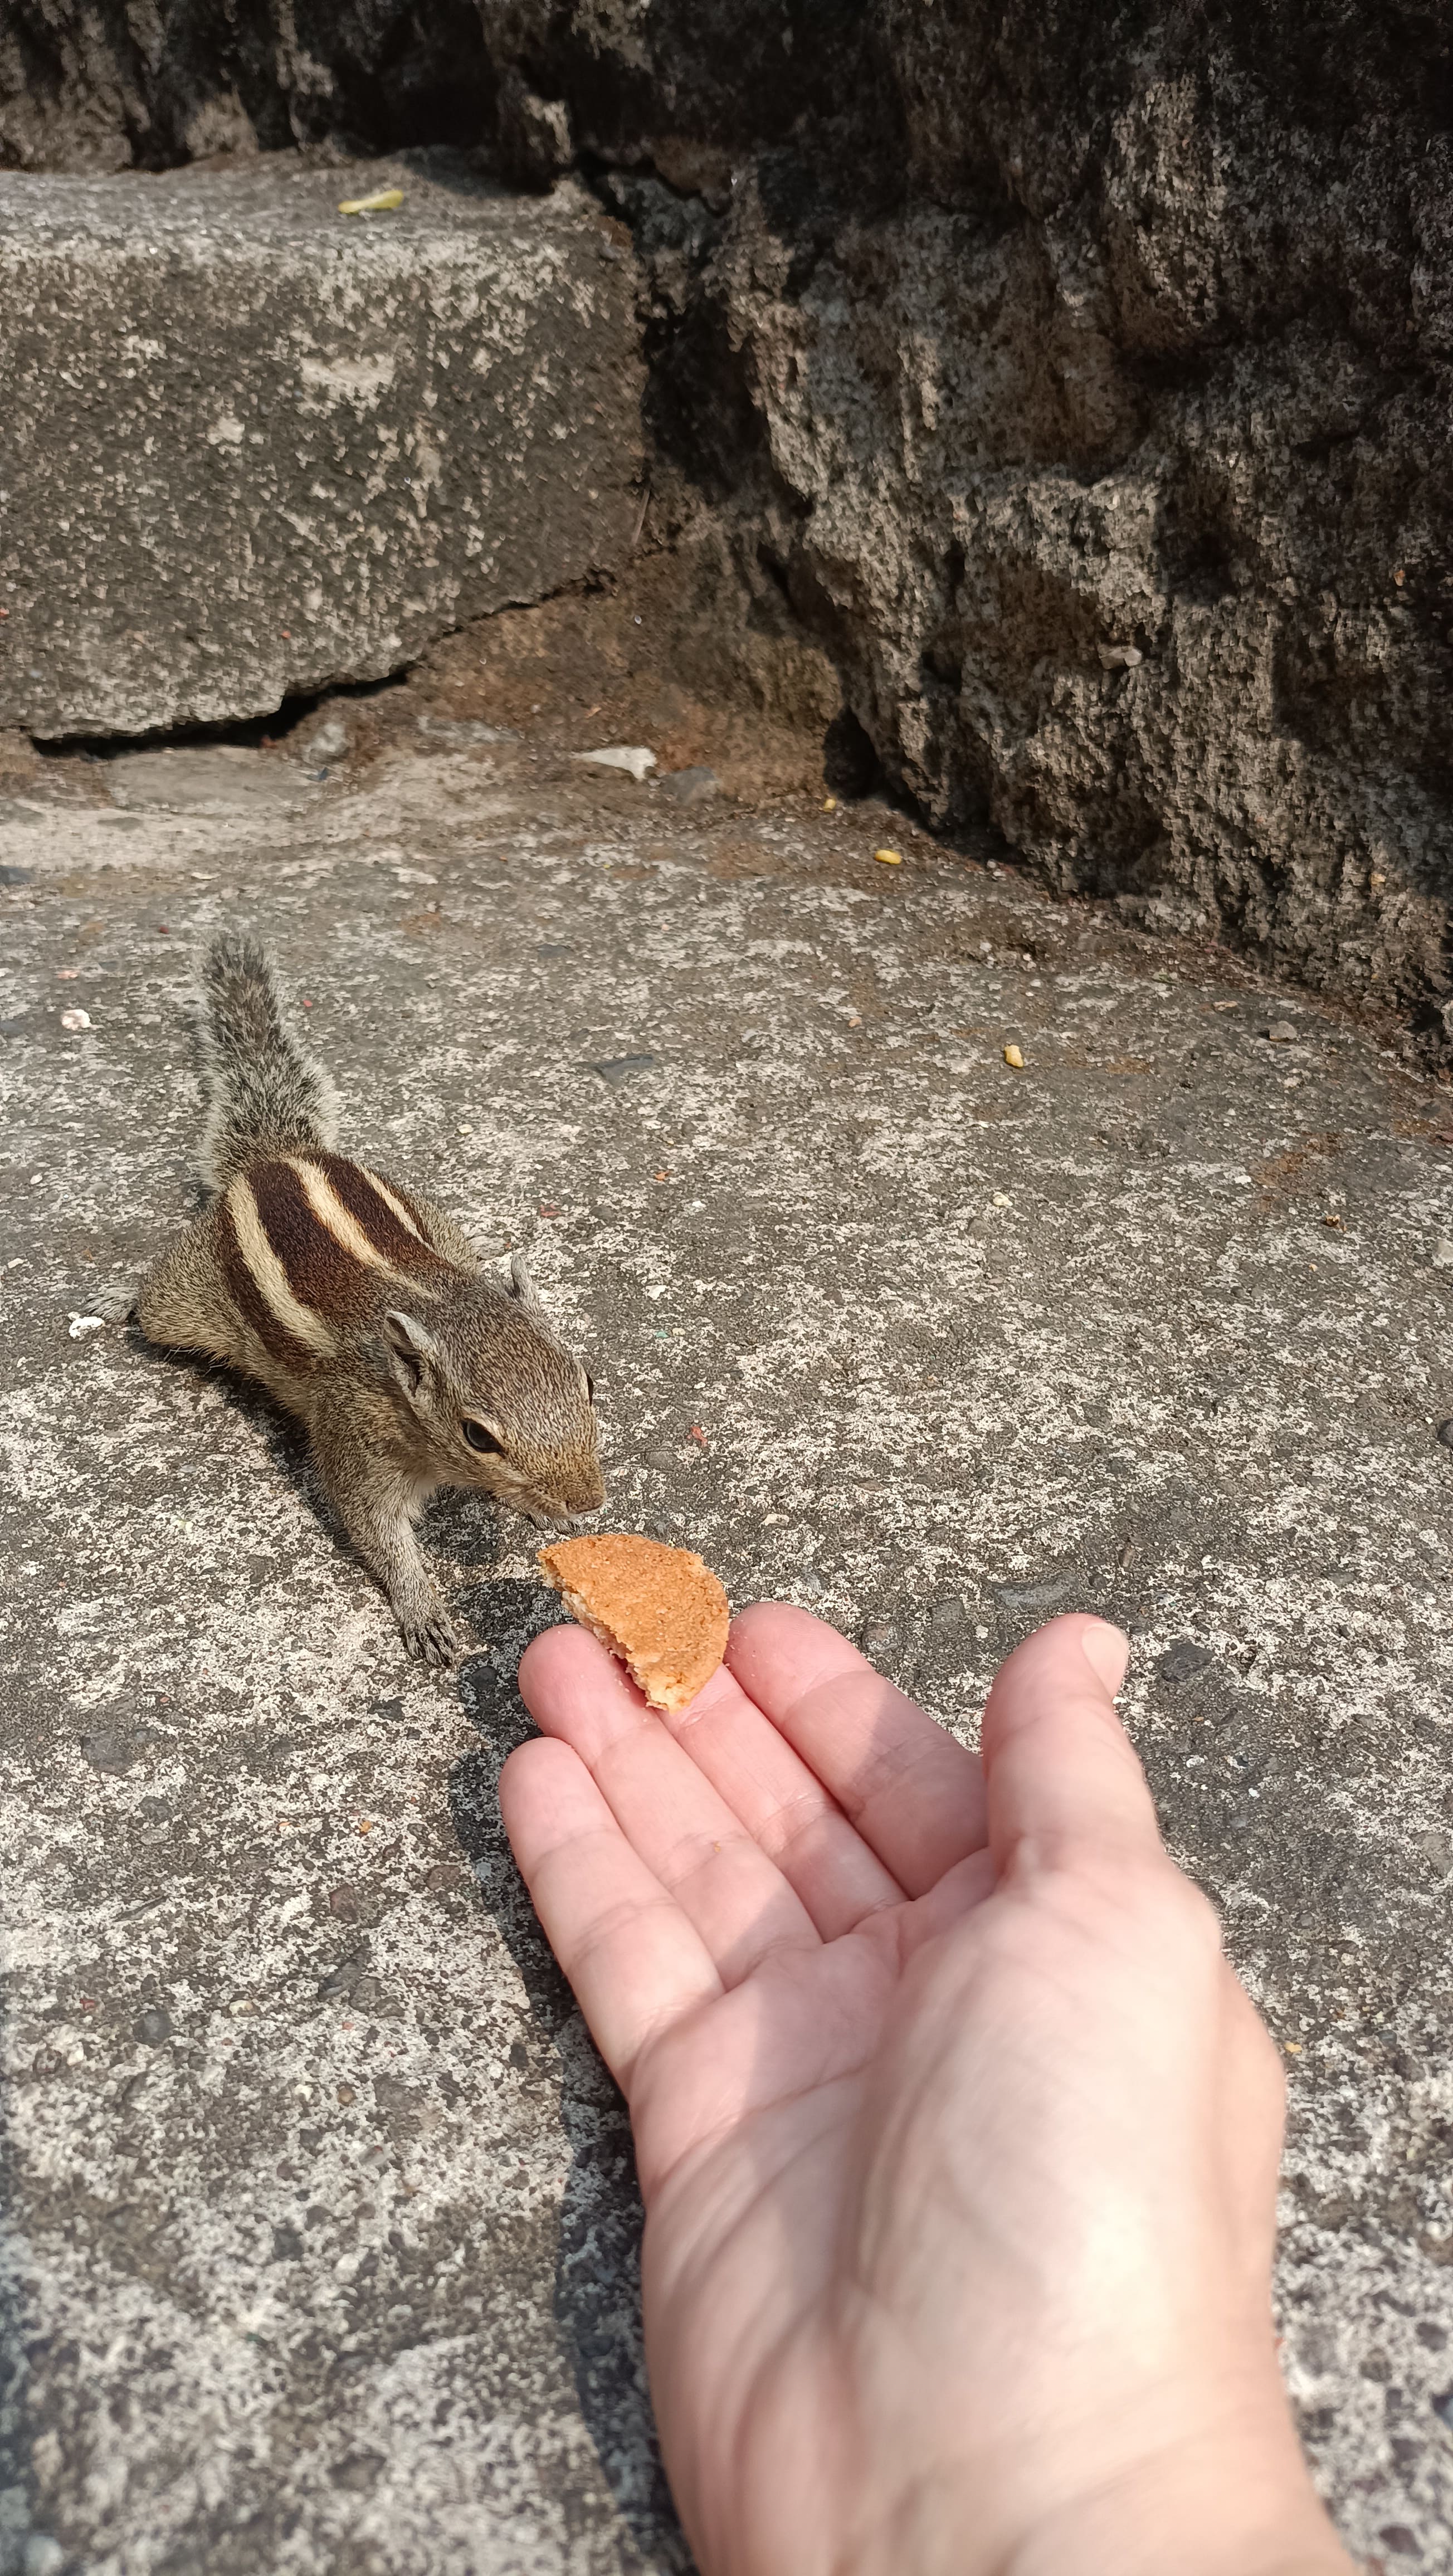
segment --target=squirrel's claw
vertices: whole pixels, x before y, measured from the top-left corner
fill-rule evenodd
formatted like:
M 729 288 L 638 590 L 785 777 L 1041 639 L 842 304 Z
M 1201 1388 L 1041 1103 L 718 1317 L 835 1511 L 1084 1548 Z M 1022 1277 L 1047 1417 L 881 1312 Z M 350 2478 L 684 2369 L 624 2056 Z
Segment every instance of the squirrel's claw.
M 401 1633 L 408 1651 L 434 1669 L 440 1669 L 456 1660 L 461 1652 L 461 1639 L 452 1622 L 443 1611 L 429 1608 L 416 1616 L 400 1616 Z

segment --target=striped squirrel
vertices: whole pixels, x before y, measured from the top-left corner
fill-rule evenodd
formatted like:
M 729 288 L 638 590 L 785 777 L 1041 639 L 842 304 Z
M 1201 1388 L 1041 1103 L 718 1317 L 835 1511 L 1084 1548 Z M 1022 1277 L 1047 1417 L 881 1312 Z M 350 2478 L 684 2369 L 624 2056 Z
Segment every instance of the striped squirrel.
M 551 1333 L 518 1254 L 511 1263 L 511 1291 L 493 1282 L 452 1220 L 335 1149 L 337 1100 L 332 1084 L 286 1033 L 270 959 L 253 938 L 221 935 L 205 955 L 203 1051 L 208 1097 L 201 1175 L 215 1194 L 199 1220 L 145 1277 L 134 1311 L 149 1341 L 225 1362 L 258 1381 L 307 1428 L 317 1474 L 359 1555 L 386 1591 L 409 1650 L 440 1666 L 459 1651 L 458 1635 L 434 1595 L 412 1524 L 431 1492 L 445 1484 L 475 1487 L 538 1523 L 597 1510 L 604 1500 L 590 1378 Z

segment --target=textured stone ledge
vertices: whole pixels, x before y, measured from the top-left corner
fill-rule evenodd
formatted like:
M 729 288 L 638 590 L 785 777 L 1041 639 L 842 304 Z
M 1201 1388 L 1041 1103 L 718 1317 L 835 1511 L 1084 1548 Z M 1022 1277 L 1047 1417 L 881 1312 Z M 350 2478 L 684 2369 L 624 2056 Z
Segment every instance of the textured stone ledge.
M 573 184 L 531 200 L 490 191 L 446 155 L 417 166 L 314 167 L 282 154 L 236 168 L 100 178 L 0 177 L 0 358 L 6 385 L 7 433 L 0 478 L 0 720 L 42 736 L 132 732 L 270 713 L 287 694 L 385 674 L 460 621 L 544 594 L 627 557 L 636 520 L 642 442 L 634 264 L 625 238 Z M 401 208 L 372 217 L 343 217 L 338 201 L 393 183 L 405 190 Z

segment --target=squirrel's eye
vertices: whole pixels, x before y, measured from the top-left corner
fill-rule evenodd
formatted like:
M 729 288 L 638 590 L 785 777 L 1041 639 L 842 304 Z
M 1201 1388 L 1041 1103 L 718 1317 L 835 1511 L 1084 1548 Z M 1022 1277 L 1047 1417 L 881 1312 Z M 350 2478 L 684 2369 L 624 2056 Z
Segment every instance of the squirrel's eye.
M 502 1444 L 480 1421 L 464 1417 L 461 1426 L 465 1441 L 473 1450 L 486 1454 L 502 1454 Z

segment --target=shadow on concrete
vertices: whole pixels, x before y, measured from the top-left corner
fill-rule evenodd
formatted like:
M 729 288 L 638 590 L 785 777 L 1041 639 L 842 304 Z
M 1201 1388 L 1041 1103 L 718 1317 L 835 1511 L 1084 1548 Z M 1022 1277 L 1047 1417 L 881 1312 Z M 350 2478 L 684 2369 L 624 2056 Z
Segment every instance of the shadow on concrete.
M 560 2084 L 560 2121 L 572 2155 L 561 2202 L 554 2296 L 557 2329 L 573 2376 L 582 2415 L 617 2510 L 649 2567 L 670 2576 L 690 2576 L 692 2562 L 662 2470 L 645 2377 L 640 2308 L 639 2266 L 642 2219 L 627 2110 L 586 2035 L 566 1980 L 555 1962 L 512 1858 L 499 1813 L 498 1782 L 505 1759 L 535 1731 L 515 1687 L 519 1658 L 530 1638 L 557 1620 L 558 1603 L 535 1583 L 507 1579 L 480 1587 L 455 1601 L 488 1644 L 460 1668 L 459 1698 L 482 1741 L 450 1775 L 450 1809 L 456 1832 L 525 1986 L 535 2027 L 554 2051 Z

